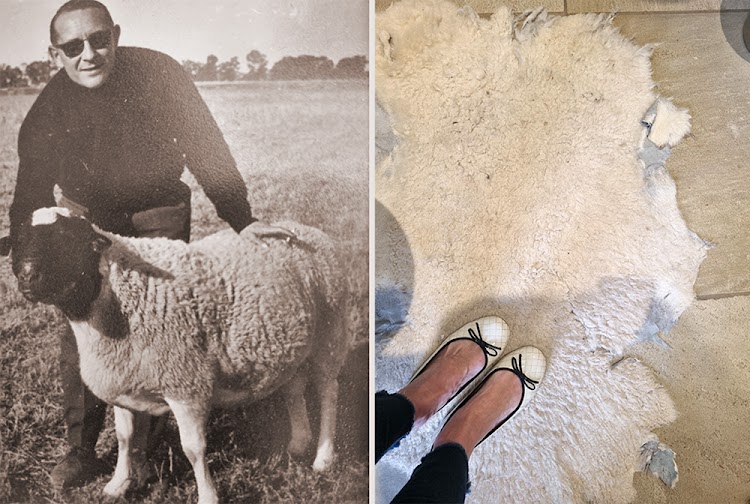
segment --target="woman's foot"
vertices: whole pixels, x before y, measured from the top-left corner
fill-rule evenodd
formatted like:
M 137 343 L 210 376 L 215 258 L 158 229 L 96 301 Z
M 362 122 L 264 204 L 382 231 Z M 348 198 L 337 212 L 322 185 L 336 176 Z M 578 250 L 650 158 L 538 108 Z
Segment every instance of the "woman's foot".
M 459 389 L 465 385 L 480 373 L 484 366 L 485 360 L 484 354 L 480 346 L 470 340 L 457 340 L 442 348 L 438 354 L 434 356 L 429 366 L 402 389 L 398 393 L 404 396 L 414 405 L 415 413 L 413 428 L 419 427 L 423 424 L 455 395 Z
M 401 389 L 398 393 L 404 396 L 414 405 L 415 413 L 413 428 L 418 427 L 444 406 L 478 375 L 485 369 L 498 360 L 508 338 L 509 330 L 507 324 L 499 317 L 489 316 L 467 324 L 451 335 L 425 363 L 416 373 L 408 385 Z
M 535 393 L 537 384 L 542 380 L 546 367 L 546 362 L 542 352 L 533 347 L 523 347 L 504 357 L 470 396 L 460 404 L 448 419 L 436 439 L 434 447 L 450 442 L 457 443 L 463 447 L 469 458 L 475 447 L 530 401 Z

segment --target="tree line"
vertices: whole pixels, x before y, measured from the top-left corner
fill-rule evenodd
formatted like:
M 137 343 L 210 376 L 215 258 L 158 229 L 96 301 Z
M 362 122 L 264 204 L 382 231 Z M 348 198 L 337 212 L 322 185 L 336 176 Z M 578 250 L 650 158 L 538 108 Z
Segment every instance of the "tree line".
M 239 58 L 233 57 L 223 63 L 214 55 L 209 55 L 205 63 L 188 60 L 182 62 L 183 68 L 194 81 L 240 81 L 318 79 L 363 79 L 368 77 L 367 57 L 360 55 L 342 58 L 336 65 L 331 59 L 324 56 L 303 55 L 299 56 L 285 56 L 270 67 L 266 56 L 258 50 L 252 50 L 245 56 L 248 72 L 242 72 Z M 19 88 L 42 85 L 50 80 L 59 69 L 49 61 L 35 61 L 27 65 L 16 67 L 0 63 L 0 88 Z
M 24 69 L 0 63 L 0 88 L 14 88 L 25 87 L 31 85 L 39 85 L 47 82 L 56 71 L 53 65 L 48 61 L 35 61 L 27 65 Z
M 303 55 L 299 56 L 285 56 L 270 67 L 266 56 L 257 50 L 253 50 L 247 54 L 245 59 L 248 71 L 244 73 L 240 71 L 240 62 L 238 57 L 233 57 L 229 60 L 221 63 L 215 55 L 209 55 L 205 64 L 190 60 L 182 61 L 183 67 L 193 80 L 198 81 L 277 80 L 322 79 L 347 79 L 368 78 L 367 58 L 362 55 L 343 58 L 336 64 L 330 59 L 324 56 Z

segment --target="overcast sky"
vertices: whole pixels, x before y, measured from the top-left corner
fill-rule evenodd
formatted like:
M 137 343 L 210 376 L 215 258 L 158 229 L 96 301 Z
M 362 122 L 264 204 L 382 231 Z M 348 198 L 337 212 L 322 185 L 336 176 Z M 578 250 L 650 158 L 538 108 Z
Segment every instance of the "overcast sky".
M 287 55 L 313 54 L 327 56 L 336 62 L 343 57 L 360 54 L 368 55 L 368 19 L 369 9 L 367 0 L 101 0 L 109 8 L 114 20 L 122 29 L 120 44 L 151 48 L 167 53 L 179 61 L 188 59 L 204 62 L 209 54 L 215 54 L 222 62 L 235 55 L 244 63 L 246 54 L 253 49 L 261 51 L 273 62 Z M 0 62 L 16 66 L 36 60 L 46 59 L 49 42 L 49 21 L 64 0 L 0 0 Z

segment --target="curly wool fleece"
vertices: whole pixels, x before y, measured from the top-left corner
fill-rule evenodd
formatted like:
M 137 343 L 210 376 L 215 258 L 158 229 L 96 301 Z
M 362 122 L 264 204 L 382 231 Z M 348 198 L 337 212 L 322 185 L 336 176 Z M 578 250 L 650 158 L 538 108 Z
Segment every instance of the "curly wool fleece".
M 321 330 L 343 306 L 340 274 L 331 240 L 320 231 L 293 223 L 280 223 L 297 231 L 299 240 L 294 246 L 273 238 L 264 241 L 238 235 L 229 229 L 189 244 L 172 240 L 126 238 L 104 233 L 114 242 L 103 256 L 104 290 L 114 294 L 124 319 L 118 324 L 110 322 L 110 338 L 102 338 L 92 345 L 81 345 L 81 369 L 84 380 L 96 395 L 111 403 L 120 394 L 138 391 L 139 395 L 167 396 L 172 399 L 202 398 L 221 402 L 218 391 L 252 401 L 268 395 L 293 374 L 299 364 L 312 352 L 342 346 L 346 342 L 334 341 L 332 331 Z M 312 339 L 318 334 L 324 341 Z
M 376 388 L 397 391 L 444 336 L 471 320 L 487 314 L 503 316 L 511 328 L 508 350 L 527 345 L 540 346 L 548 360 L 547 373 L 533 401 L 474 451 L 470 462 L 471 502 L 558 503 L 577 502 L 626 503 L 636 497 L 632 482 L 642 446 L 655 438 L 652 430 L 675 419 L 674 405 L 647 367 L 627 357 L 628 347 L 670 328 L 693 299 L 692 288 L 707 245 L 687 229 L 677 207 L 674 184 L 664 167 L 646 172 L 637 152 L 649 131 L 640 121 L 657 98 L 652 92 L 650 47 L 640 48 L 624 38 L 606 16 L 582 15 L 552 18 L 539 11 L 517 19 L 504 7 L 487 20 L 450 2 L 403 0 L 376 17 L 376 98 L 391 118 L 399 143 L 376 169 L 376 198 L 392 218 L 376 218 L 376 284 L 407 288 L 410 306 L 406 325 L 391 337 L 376 341 Z M 430 447 L 450 407 L 443 410 L 383 458 L 377 466 L 379 503 L 389 500 Z M 660 138 L 673 145 L 687 131 L 688 113 L 669 107 L 673 136 L 658 127 Z

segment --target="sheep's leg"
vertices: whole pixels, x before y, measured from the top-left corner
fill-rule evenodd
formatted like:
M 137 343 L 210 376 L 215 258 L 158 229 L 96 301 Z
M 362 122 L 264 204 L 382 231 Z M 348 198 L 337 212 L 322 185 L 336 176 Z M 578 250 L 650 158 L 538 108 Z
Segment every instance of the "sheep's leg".
M 298 375 L 289 380 L 291 381 L 284 386 L 283 392 L 290 420 L 291 428 L 291 436 L 288 445 L 288 449 L 289 453 L 295 456 L 300 456 L 304 454 L 312 438 L 311 429 L 309 423 L 308 412 L 304 394 L 306 383 L 302 376 Z
M 330 468 L 334 460 L 334 448 L 336 425 L 338 388 L 338 376 L 347 354 L 346 345 L 347 340 L 346 321 L 337 310 L 330 309 L 322 313 L 321 319 L 327 321 L 319 332 L 320 345 L 311 360 L 312 364 L 311 377 L 314 379 L 319 398 L 320 410 L 320 428 L 316 455 L 313 465 L 313 470 L 319 472 Z M 342 314 L 347 311 L 342 309 Z
M 133 481 L 134 456 L 145 457 L 145 445 L 148 432 L 149 418 L 147 414 L 135 413 L 127 409 L 114 406 L 115 426 L 118 443 L 118 457 L 113 477 L 105 487 L 104 492 L 108 495 L 116 497 L 123 497 Z
M 336 377 L 330 377 L 330 369 L 324 371 L 320 369 L 316 374 L 318 377 L 317 384 L 321 407 L 319 436 L 316 456 L 313 465 L 313 469 L 318 472 L 326 470 L 332 465 L 334 458 L 334 444 L 336 425 L 338 386 L 338 382 Z
M 206 462 L 206 426 L 208 414 L 207 408 L 180 401 L 165 399 L 174 415 L 178 426 L 182 447 L 193 468 L 198 492 L 198 504 L 218 504 L 218 496 Z

